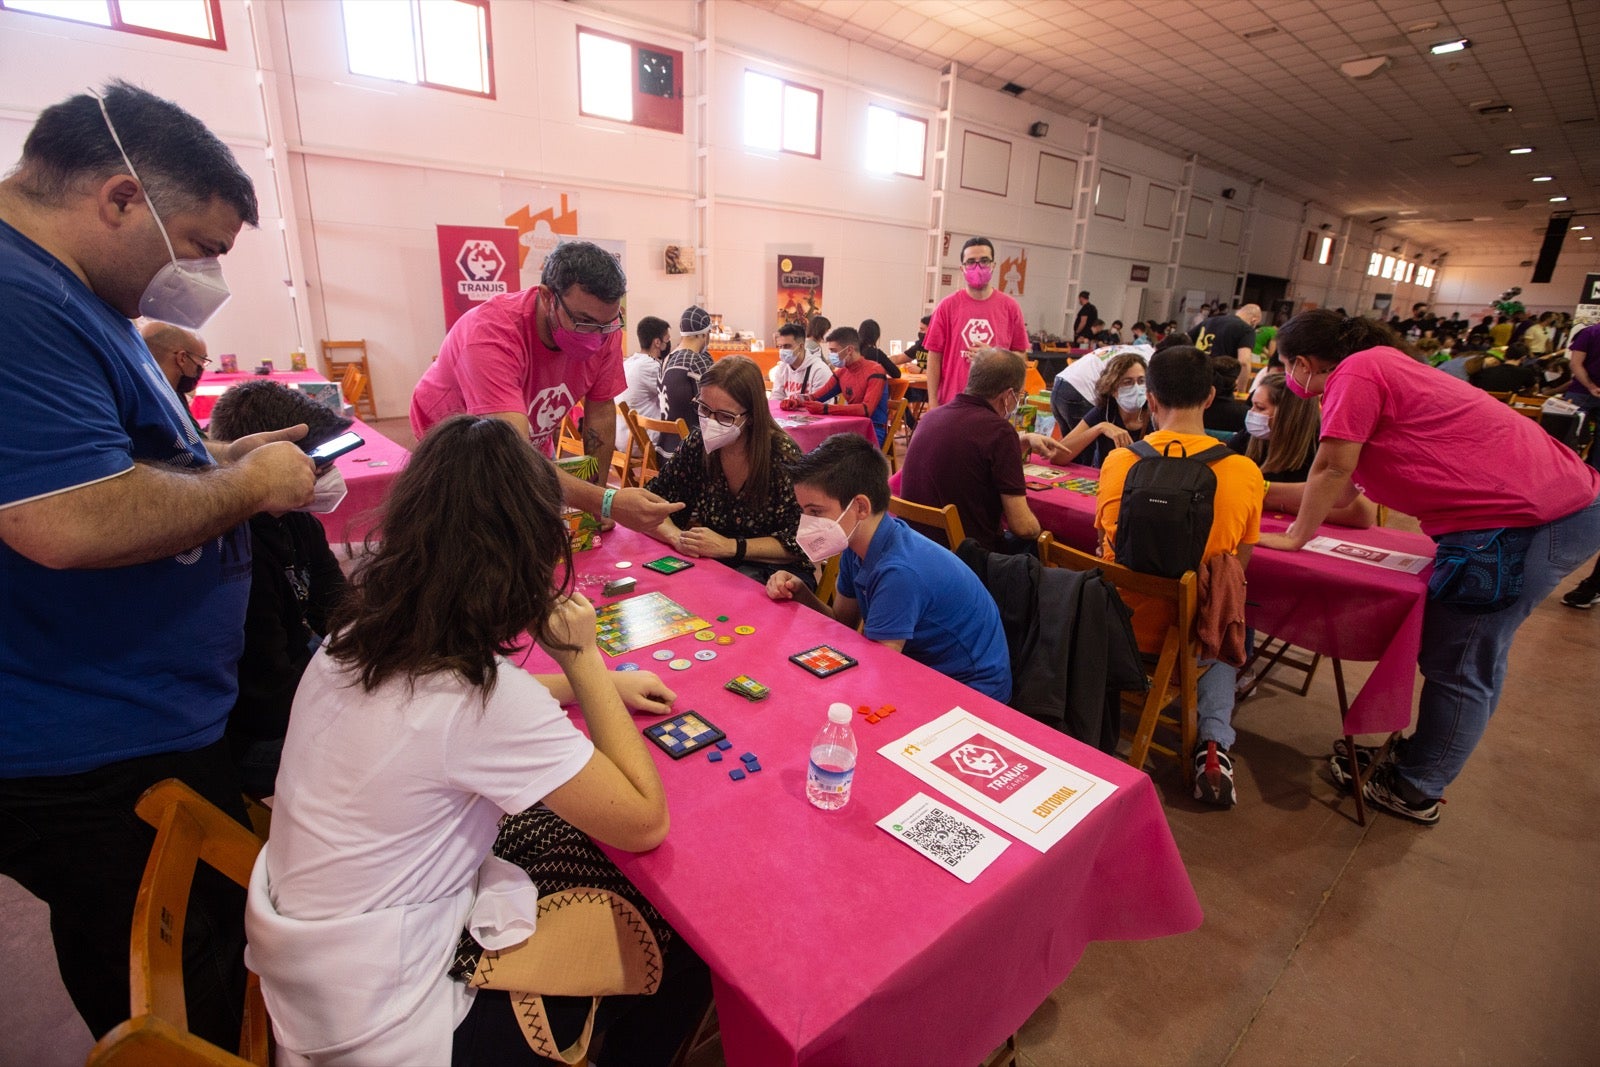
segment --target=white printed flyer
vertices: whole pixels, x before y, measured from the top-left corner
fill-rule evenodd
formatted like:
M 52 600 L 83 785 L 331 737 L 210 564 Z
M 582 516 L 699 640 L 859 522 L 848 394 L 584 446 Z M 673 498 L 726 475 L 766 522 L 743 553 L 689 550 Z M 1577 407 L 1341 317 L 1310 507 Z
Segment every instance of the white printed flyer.
M 1003 837 L 920 792 L 880 821 L 877 825 L 969 884 L 1011 844 Z
M 1374 566 L 1410 574 L 1419 574 L 1432 561 L 1432 557 L 1377 548 L 1318 535 L 1303 546 L 1305 550 L 1335 557 L 1348 559 Z
M 1019 840 L 1044 853 L 1116 790 L 1114 785 L 1042 751 L 959 707 L 880 749 L 879 753 Z

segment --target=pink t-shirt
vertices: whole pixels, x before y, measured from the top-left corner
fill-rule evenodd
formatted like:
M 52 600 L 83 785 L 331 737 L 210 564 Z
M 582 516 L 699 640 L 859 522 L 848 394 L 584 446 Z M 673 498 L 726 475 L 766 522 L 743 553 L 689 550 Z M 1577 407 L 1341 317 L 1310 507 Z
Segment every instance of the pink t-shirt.
M 1564 517 L 1592 503 L 1600 493 L 1600 475 L 1532 420 L 1473 386 L 1385 346 L 1355 353 L 1340 362 L 1328 378 L 1322 401 L 1321 436 L 1363 444 L 1354 478 L 1372 499 L 1418 518 L 1424 531 L 1433 536 L 1461 530 L 1535 526 Z
M 481 415 L 511 411 L 523 411 L 529 419 L 531 442 L 548 456 L 554 456 L 562 418 L 577 402 L 611 402 L 626 386 L 622 355 L 622 330 L 609 335 L 600 351 L 592 356 L 572 356 L 546 347 L 537 335 L 535 309 L 540 289 L 536 287 L 494 297 L 466 313 L 449 331 L 437 358 L 414 388 L 410 416 L 413 431 L 420 439 L 430 427 L 455 413 Z
M 1026 353 L 1030 346 L 1020 306 L 1014 298 L 997 290 L 984 300 L 974 300 L 964 288 L 953 293 L 940 302 L 932 316 L 924 343 L 924 348 L 941 354 L 938 403 L 947 403 L 965 389 L 970 369 L 971 354 L 974 350 L 988 346 Z

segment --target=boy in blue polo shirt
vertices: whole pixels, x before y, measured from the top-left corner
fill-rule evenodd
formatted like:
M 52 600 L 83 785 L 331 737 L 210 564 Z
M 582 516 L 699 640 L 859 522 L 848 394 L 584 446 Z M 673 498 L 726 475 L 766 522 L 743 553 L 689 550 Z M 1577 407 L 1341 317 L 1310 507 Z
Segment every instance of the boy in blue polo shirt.
M 910 528 L 905 522 L 889 513 L 888 464 L 881 451 L 857 434 L 835 434 L 789 468 L 802 513 L 797 538 L 814 564 L 841 554 L 836 596 L 832 608 L 822 604 L 797 576 L 782 570 L 769 580 L 766 591 L 773 600 L 793 599 L 852 628 L 864 620 L 864 635 L 1003 703 L 1010 698 L 1012 683 L 1006 642 L 996 604 L 975 574 L 950 551 Z

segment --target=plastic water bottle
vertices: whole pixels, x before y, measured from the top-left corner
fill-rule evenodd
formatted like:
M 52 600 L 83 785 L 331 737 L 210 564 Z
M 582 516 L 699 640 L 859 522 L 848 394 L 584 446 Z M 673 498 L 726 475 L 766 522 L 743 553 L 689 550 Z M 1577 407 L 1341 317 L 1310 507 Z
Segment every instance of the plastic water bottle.
M 851 724 L 852 711 L 849 705 L 835 702 L 829 708 L 828 721 L 815 737 L 811 747 L 807 781 L 807 797 L 812 804 L 824 810 L 837 810 L 848 803 L 858 750 Z

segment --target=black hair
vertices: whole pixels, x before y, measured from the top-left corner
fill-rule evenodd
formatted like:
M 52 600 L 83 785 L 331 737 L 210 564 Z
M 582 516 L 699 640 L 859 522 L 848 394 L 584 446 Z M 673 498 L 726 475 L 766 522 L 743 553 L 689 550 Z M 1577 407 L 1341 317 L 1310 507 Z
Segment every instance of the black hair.
M 925 315 L 920 318 L 920 323 L 925 326 L 930 325 L 932 316 L 930 315 Z
M 586 292 L 605 303 L 615 303 L 622 300 L 627 290 L 626 277 L 616 257 L 591 242 L 576 241 L 561 244 L 545 258 L 540 283 L 554 293 L 564 295 L 574 283 Z
M 1212 360 L 1213 383 L 1218 391 L 1218 397 L 1232 394 L 1239 375 L 1240 365 L 1236 358 L 1225 356 L 1214 356 Z
M 1398 339 L 1391 330 L 1379 322 L 1359 317 L 1351 318 L 1327 309 L 1316 309 L 1298 313 L 1278 331 L 1277 338 L 1278 349 L 1287 367 L 1294 358 L 1308 357 L 1334 365 L 1355 352 L 1379 346 L 1398 347 Z
M 860 334 L 856 329 L 847 326 L 843 326 L 831 330 L 823 340 L 837 343 L 841 348 L 848 347 L 856 347 L 859 351 L 863 344 Z
M 1160 352 L 1172 347 L 1183 346 L 1189 346 L 1193 345 L 1193 340 L 1187 333 L 1180 330 L 1173 329 L 1166 333 L 1153 347 L 1153 352 Z M 1176 324 L 1168 324 L 1172 326 Z
M 991 257 L 995 254 L 995 249 L 994 242 L 989 238 L 982 236 L 974 236 L 967 239 L 964 243 L 960 251 L 960 256 L 964 256 L 965 251 L 970 248 L 979 246 L 988 247 Z
M 881 450 L 859 435 L 840 432 L 828 437 L 814 449 L 788 465 L 793 484 L 814 486 L 832 500 L 847 503 L 858 495 L 867 496 L 874 515 L 887 511 L 890 496 L 888 463 Z
M 806 336 L 806 331 L 799 323 L 788 322 L 780 326 L 777 331 L 778 336 L 796 338 L 803 342 Z
M 858 329 L 860 343 L 863 348 L 870 346 L 876 346 L 881 337 L 881 327 L 877 321 L 869 318 L 862 321 Z
M 636 334 L 641 351 L 647 351 L 655 341 L 670 333 L 670 324 L 661 318 L 653 316 L 645 316 L 636 324 Z
M 1090 296 L 1090 292 L 1087 290 L 1083 290 L 1078 293 L 1079 298 L 1083 298 L 1085 299 Z
M 259 208 L 253 184 L 230 150 L 201 121 L 177 105 L 120 79 L 107 83 L 101 95 L 106 111 L 91 93 L 79 94 L 43 110 L 26 139 L 20 161 L 14 173 L 24 194 L 38 203 L 56 206 L 82 181 L 100 181 L 129 170 L 107 123 L 107 113 L 154 207 L 166 222 L 173 214 L 200 209 L 215 197 L 228 205 L 250 226 L 259 225 Z
M 1154 354 L 1147 368 L 1147 392 L 1164 407 L 1172 409 L 1190 409 L 1204 406 L 1213 387 L 1213 372 L 1210 357 L 1193 346 L 1180 345 L 1167 348 Z
M 212 411 L 209 432 L 214 440 L 230 442 L 251 434 L 284 429 L 303 422 L 308 426 L 308 434 L 299 444 L 306 448 L 313 448 L 345 432 L 352 425 L 352 420 L 342 416 L 298 390 L 273 381 L 258 379 L 244 382 L 230 389 L 217 400 Z

